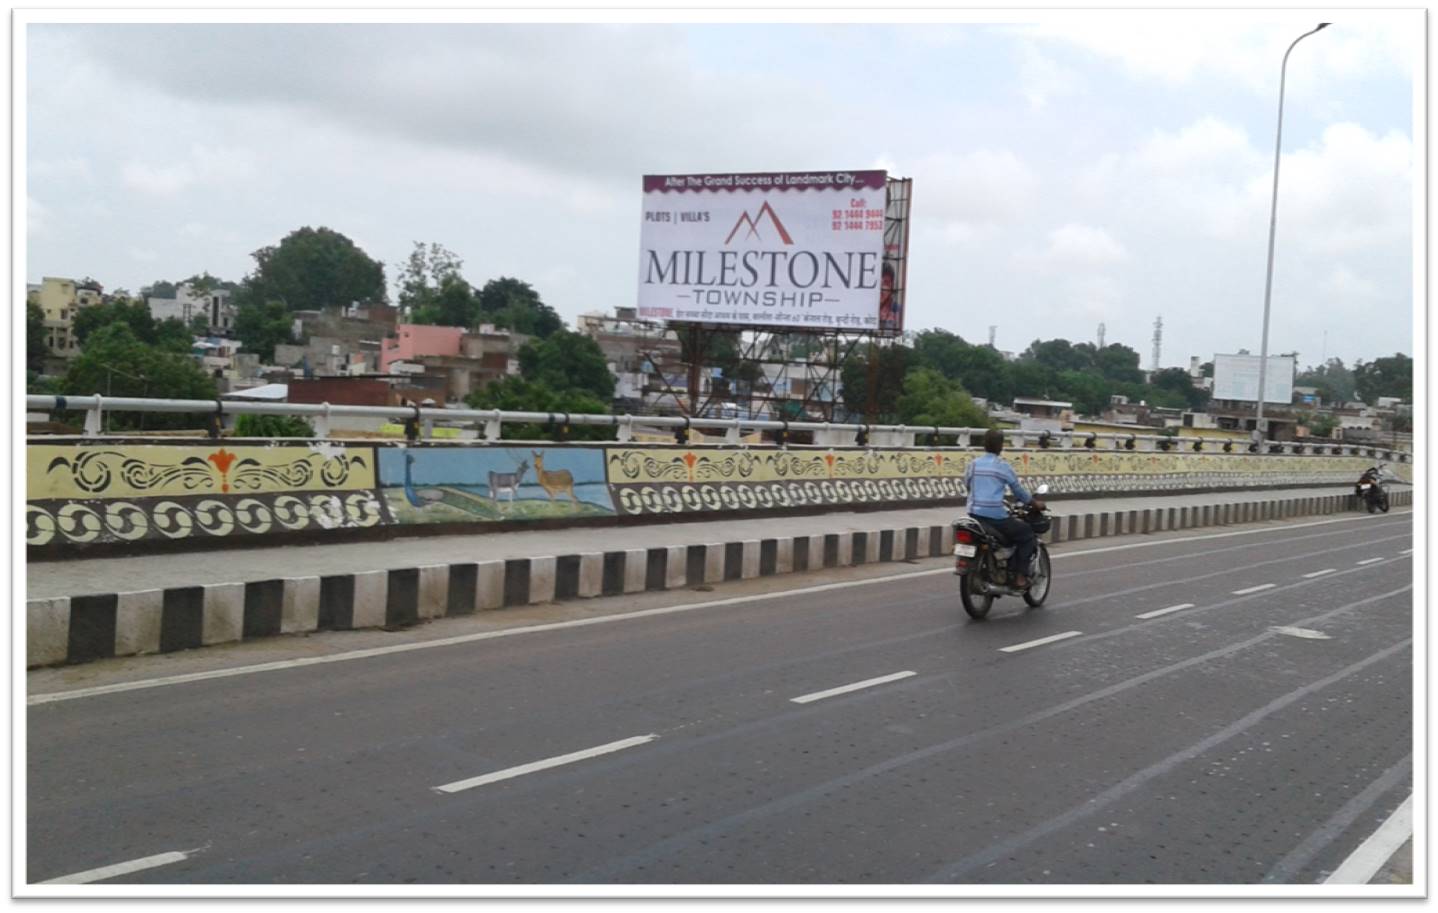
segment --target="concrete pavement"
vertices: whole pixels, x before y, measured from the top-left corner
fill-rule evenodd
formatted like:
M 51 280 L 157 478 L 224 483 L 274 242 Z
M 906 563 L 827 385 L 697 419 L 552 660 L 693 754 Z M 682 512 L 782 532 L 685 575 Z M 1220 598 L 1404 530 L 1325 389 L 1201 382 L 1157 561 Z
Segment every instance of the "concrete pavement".
M 314 643 L 272 642 L 266 668 L 235 670 L 230 647 L 185 658 L 242 673 L 40 703 L 28 708 L 29 879 L 42 880 L 138 859 L 171 859 L 112 879 L 108 883 L 711 883 L 1314 884 L 1336 869 L 1412 790 L 1412 516 L 1395 515 L 1152 536 L 1135 549 L 1085 541 L 1056 545 L 1053 594 L 1042 611 L 1001 599 L 985 623 L 966 620 L 942 558 L 920 563 L 896 579 L 833 581 L 832 573 L 787 579 L 811 588 L 694 603 L 723 594 L 642 594 L 678 610 L 628 617 L 634 596 L 544 607 L 547 623 L 485 628 L 494 637 L 439 644 L 423 629 L 393 635 L 393 649 L 307 666 L 274 657 L 313 658 Z M 30 674 L 49 691 L 82 671 L 90 685 L 134 676 L 134 659 Z M 449 793 L 435 788 L 491 778 Z

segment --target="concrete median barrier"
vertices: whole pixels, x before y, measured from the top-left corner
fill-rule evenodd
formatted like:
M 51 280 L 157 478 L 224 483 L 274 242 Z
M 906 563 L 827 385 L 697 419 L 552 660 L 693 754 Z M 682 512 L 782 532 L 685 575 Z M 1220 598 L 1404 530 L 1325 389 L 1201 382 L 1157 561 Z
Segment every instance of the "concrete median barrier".
M 27 601 L 27 667 L 70 664 L 105 658 L 159 653 L 295 633 L 413 625 L 438 618 L 547 602 L 714 585 L 721 582 L 873 563 L 914 561 L 949 555 L 952 534 L 947 526 L 927 525 L 684 545 L 445 564 L 341 574 L 35 599 Z M 1041 538 L 1055 544 L 1087 539 L 1142 535 L 1163 531 L 1358 511 L 1361 507 L 1354 495 L 1286 496 L 1279 491 L 1256 501 L 1177 507 L 1160 504 L 1139 510 L 1054 514 L 1051 530 Z M 1411 506 L 1413 491 L 1405 487 L 1389 492 L 1392 506 Z

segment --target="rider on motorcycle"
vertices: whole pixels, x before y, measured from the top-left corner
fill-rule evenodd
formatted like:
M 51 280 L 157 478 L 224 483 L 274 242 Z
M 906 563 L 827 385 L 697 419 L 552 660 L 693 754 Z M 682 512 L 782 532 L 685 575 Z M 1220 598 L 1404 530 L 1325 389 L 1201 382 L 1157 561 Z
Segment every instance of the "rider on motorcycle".
M 1014 545 L 1015 549 L 1009 560 L 1009 570 L 1015 586 L 1021 589 L 1029 585 L 1025 573 L 1036 548 L 1036 534 L 1028 524 L 1010 515 L 1004 504 L 1005 489 L 1011 490 L 1020 502 L 1042 508 L 1042 502 L 1034 498 L 1020 483 L 1011 465 L 1000 456 L 1004 443 L 1004 433 L 997 429 L 989 429 L 984 436 L 985 454 L 970 463 L 965 472 L 969 514 L 989 528 L 1002 540 Z

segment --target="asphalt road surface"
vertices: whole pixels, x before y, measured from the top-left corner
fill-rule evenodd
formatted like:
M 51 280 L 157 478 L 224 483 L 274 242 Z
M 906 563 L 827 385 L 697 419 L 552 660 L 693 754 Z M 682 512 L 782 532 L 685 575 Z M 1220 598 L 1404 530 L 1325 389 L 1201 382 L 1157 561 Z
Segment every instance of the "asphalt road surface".
M 1054 587 L 1042 610 L 1003 598 L 982 623 L 964 616 L 945 559 L 846 573 L 795 575 L 766 587 L 595 601 L 504 621 L 505 612 L 413 636 L 285 639 L 258 670 L 233 650 L 193 651 L 176 666 L 154 656 L 90 670 L 80 691 L 61 672 L 31 673 L 26 766 L 27 880 L 101 883 L 956 884 L 1323 883 L 1401 807 L 1412 791 L 1413 582 L 1411 513 L 1386 514 L 1069 543 L 1054 548 Z M 336 657 L 363 644 L 367 656 Z M 165 679 L 177 667 L 199 675 Z

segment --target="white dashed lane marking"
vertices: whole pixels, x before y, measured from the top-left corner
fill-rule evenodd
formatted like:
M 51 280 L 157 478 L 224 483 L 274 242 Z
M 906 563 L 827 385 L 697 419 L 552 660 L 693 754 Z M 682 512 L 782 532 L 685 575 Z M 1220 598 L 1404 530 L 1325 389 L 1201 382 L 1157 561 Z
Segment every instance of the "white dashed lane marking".
M 1366 565 L 1376 563 L 1385 560 L 1384 558 L 1380 556 L 1356 562 L 1357 565 Z
M 87 884 L 183 861 L 198 850 L 168 852 L 88 870 L 47 880 L 39 884 Z
M 906 671 L 858 682 L 815 693 L 808 694 L 791 699 L 791 702 L 803 704 L 842 694 L 899 680 L 916 675 L 915 671 Z
M 1277 585 L 1272 583 L 1268 583 L 1243 589 L 1232 591 L 1232 595 L 1245 595 L 1273 588 Z
M 1335 568 L 1329 568 L 1302 575 L 1306 579 L 1314 578 L 1336 572 Z
M 1135 617 L 1142 619 L 1148 619 L 1158 617 L 1167 614 L 1194 607 L 1194 604 L 1187 603 L 1136 615 Z
M 454 782 L 432 788 L 437 792 L 454 793 L 492 783 L 622 750 L 649 742 L 657 738 L 656 733 L 622 740 L 591 748 Z
M 1006 647 L 1000 648 L 1000 652 L 1007 652 L 1012 653 L 1048 644 L 1073 637 L 1079 636 L 1083 633 L 1079 631 L 1070 631 L 1039 639 Z

